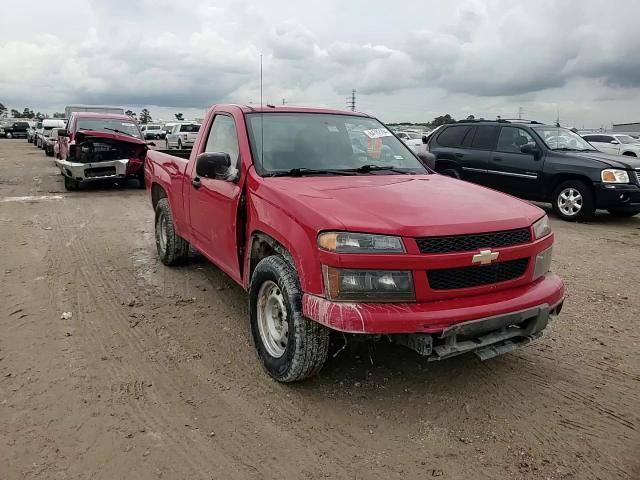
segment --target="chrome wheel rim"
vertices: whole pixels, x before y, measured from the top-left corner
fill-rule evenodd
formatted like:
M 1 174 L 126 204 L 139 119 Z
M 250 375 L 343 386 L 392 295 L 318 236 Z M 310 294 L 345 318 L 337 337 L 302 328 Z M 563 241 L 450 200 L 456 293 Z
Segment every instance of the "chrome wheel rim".
M 157 227 L 158 233 L 158 239 L 160 248 L 163 253 L 166 251 L 167 239 L 167 234 L 166 230 L 167 226 L 166 216 L 163 214 L 161 214 L 158 219 L 158 223 Z
M 583 206 L 583 198 L 580 192 L 576 189 L 572 187 L 568 187 L 561 191 L 557 200 L 557 205 L 559 209 L 564 215 L 571 216 L 577 215 L 581 210 Z
M 280 288 L 275 282 L 268 280 L 262 284 L 258 293 L 257 302 L 257 320 L 259 333 L 262 343 L 267 351 L 272 357 L 277 358 L 281 357 L 284 353 L 287 347 L 289 331 L 288 333 L 287 311 L 285 304 L 284 297 Z

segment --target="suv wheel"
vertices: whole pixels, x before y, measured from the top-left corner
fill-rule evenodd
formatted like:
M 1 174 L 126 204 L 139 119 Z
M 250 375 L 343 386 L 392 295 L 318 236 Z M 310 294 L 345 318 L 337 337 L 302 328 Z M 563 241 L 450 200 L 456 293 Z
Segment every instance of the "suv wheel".
M 560 218 L 567 221 L 581 221 L 589 219 L 595 212 L 594 196 L 591 187 L 581 180 L 570 180 L 560 184 L 556 189 L 553 196 L 553 209 Z
M 295 269 L 280 256 L 270 256 L 260 261 L 253 272 L 249 289 L 249 305 L 252 334 L 258 355 L 265 369 L 272 377 L 281 382 L 293 382 L 303 380 L 317 374 L 325 363 L 328 354 L 330 330 L 326 327 L 303 316 L 302 307 L 302 294 Z
M 79 189 L 79 182 L 65 175 L 64 178 L 64 182 L 65 190 L 70 191 L 74 191 Z
M 447 167 L 443 169 L 442 169 L 439 173 L 443 175 L 458 179 L 461 179 L 461 174 L 459 170 L 455 167 Z

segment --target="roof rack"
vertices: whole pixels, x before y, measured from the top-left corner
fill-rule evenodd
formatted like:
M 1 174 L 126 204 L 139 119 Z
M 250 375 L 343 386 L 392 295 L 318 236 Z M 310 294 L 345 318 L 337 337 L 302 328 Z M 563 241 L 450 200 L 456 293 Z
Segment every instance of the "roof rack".
M 485 119 L 483 118 L 481 119 L 458 120 L 453 123 L 480 123 L 484 122 L 497 123 L 518 123 L 539 124 L 543 123 L 533 120 L 519 119 L 505 119 L 501 118 L 492 120 L 493 119 Z
M 542 123 L 534 120 L 522 119 L 503 119 L 501 120 L 506 121 L 512 123 L 523 123 L 536 124 L 540 124 Z

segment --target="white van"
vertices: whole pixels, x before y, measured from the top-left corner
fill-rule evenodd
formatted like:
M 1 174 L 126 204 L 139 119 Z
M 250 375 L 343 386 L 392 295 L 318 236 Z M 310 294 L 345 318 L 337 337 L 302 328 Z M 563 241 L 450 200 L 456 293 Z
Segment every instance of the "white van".
M 44 148 L 45 141 L 45 137 L 49 137 L 53 129 L 61 129 L 66 128 L 66 121 L 59 119 L 44 119 L 42 122 L 42 130 L 36 130 L 36 135 L 34 138 L 34 144 L 39 148 Z

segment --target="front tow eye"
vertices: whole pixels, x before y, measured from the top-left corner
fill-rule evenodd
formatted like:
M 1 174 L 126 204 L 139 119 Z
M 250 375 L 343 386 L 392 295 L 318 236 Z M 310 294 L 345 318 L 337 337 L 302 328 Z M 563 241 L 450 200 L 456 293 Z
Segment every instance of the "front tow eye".
M 199 177 L 195 177 L 191 182 L 193 187 L 197 189 L 198 189 L 202 186 L 201 181 Z

